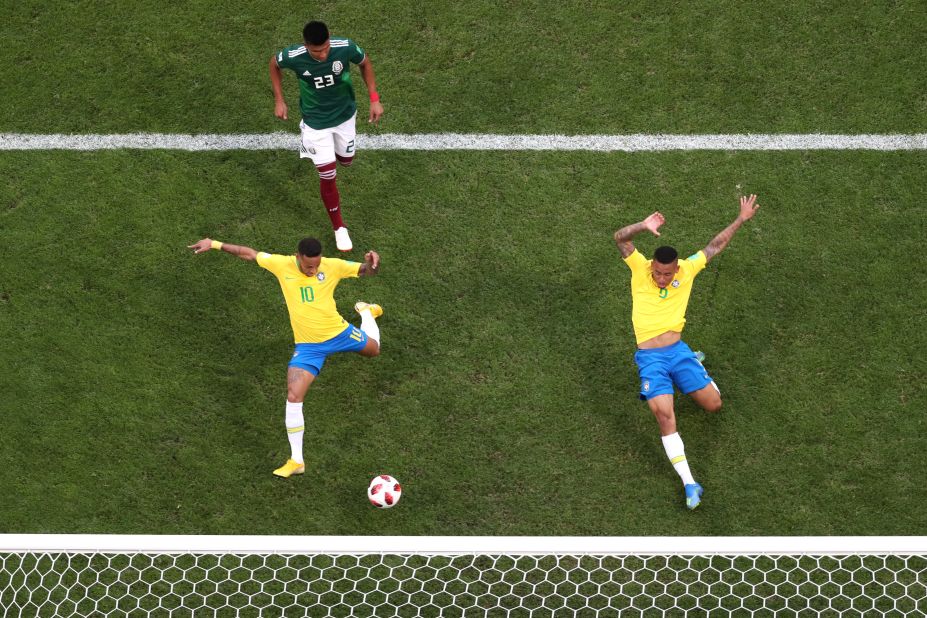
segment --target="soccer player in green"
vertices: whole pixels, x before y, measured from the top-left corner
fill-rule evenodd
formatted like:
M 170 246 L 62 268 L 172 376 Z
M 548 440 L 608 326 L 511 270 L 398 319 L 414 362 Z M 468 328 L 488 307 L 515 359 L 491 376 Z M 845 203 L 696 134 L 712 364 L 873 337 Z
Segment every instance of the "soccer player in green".
M 350 251 L 353 247 L 348 231 L 343 222 L 340 207 L 340 197 L 336 183 L 336 161 L 345 167 L 351 165 L 355 152 L 355 124 L 357 108 L 350 73 L 350 63 L 357 64 L 366 85 L 370 99 L 369 122 L 378 123 L 383 114 L 371 61 L 364 50 L 351 39 L 330 37 L 327 25 L 318 21 L 310 21 L 303 29 L 303 43 L 288 47 L 276 53 L 270 60 L 270 76 L 275 102 L 275 115 L 284 120 L 288 119 L 288 108 L 282 95 L 282 69 L 293 70 L 298 80 L 300 93 L 301 129 L 300 158 L 311 158 L 319 173 L 321 198 L 327 210 L 334 230 L 337 248 L 342 251 Z
M 740 198 L 740 212 L 735 221 L 715 236 L 705 248 L 681 261 L 676 250 L 669 246 L 658 247 L 649 261 L 630 241 L 637 234 L 648 231 L 657 236 L 665 220 L 661 213 L 655 212 L 642 221 L 625 227 L 615 232 L 614 239 L 624 261 L 631 271 L 632 321 L 638 348 L 634 356 L 641 382 L 640 399 L 646 401 L 658 423 L 665 452 L 683 483 L 687 507 L 694 510 L 700 503 L 704 488 L 694 480 L 685 454 L 683 442 L 677 431 L 674 409 L 674 394 L 677 387 L 692 398 L 697 405 L 710 412 L 720 411 L 722 403 L 719 389 L 702 364 L 699 356 L 681 338 L 687 307 L 695 278 L 715 255 L 724 249 L 742 224 L 752 218 L 759 207 L 755 195 Z
M 375 319 L 384 313 L 380 305 L 358 302 L 354 308 L 361 318 L 360 329 L 346 322 L 337 311 L 333 293 L 341 279 L 378 274 L 380 258 L 375 251 L 366 252 L 363 263 L 323 257 L 321 244 L 316 238 L 305 238 L 300 241 L 295 255 L 275 255 L 240 246 L 205 238 L 188 247 L 198 254 L 214 249 L 229 253 L 247 261 L 253 261 L 276 276 L 287 306 L 295 341 L 295 349 L 287 369 L 287 397 L 285 421 L 292 455 L 283 466 L 272 473 L 283 478 L 304 473 L 303 444 L 304 425 L 303 402 L 308 389 L 321 370 L 328 355 L 341 352 L 356 352 L 366 357 L 378 356 L 380 351 L 380 331 Z

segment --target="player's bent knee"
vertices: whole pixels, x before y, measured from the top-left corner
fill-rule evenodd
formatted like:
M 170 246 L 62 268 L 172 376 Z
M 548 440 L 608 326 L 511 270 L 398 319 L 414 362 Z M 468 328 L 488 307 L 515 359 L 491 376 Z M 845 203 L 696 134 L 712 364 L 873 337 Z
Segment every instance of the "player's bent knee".
M 701 398 L 695 401 L 700 407 L 706 411 L 714 413 L 720 411 L 722 407 L 722 401 L 720 397 L 716 395 L 712 397 Z
M 288 387 L 287 396 L 287 401 L 291 403 L 302 403 L 309 388 L 309 384 L 304 383 L 302 384 L 295 384 Z
M 702 409 L 709 412 L 717 412 L 721 410 L 722 406 L 722 401 L 719 389 L 712 381 L 710 384 L 701 389 L 690 394 L 694 402 Z
M 380 347 L 379 343 L 372 339 L 368 339 L 366 346 L 359 352 L 362 356 L 369 357 L 377 357 L 380 353 Z

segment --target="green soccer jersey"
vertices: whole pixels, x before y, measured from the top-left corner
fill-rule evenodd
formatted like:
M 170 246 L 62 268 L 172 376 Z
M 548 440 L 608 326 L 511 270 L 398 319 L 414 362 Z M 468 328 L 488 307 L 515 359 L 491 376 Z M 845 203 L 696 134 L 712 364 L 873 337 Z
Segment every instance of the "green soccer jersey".
M 324 61 L 317 61 L 312 57 L 304 44 L 289 46 L 276 54 L 277 65 L 282 69 L 290 69 L 295 73 L 299 82 L 300 94 L 300 110 L 304 123 L 314 129 L 323 129 L 337 126 L 352 117 L 356 112 L 355 98 L 350 75 L 350 63 L 359 64 L 365 59 L 365 53 L 353 40 L 331 38 L 328 58 Z

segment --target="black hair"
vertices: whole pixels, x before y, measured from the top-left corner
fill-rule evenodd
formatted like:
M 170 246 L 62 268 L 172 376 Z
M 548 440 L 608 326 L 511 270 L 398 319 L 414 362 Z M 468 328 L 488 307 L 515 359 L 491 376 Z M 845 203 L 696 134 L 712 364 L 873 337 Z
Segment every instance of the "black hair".
M 321 255 L 322 251 L 322 246 L 319 240 L 311 237 L 308 237 L 301 240 L 298 245 L 297 251 L 299 255 L 310 257 L 315 257 Z
M 310 21 L 305 26 L 303 30 L 303 38 L 305 42 L 311 45 L 321 45 L 328 41 L 330 37 L 328 29 L 325 23 L 318 21 Z
M 654 252 L 654 259 L 661 264 L 672 264 L 677 259 L 678 255 L 677 251 L 673 247 L 667 246 L 660 246 Z

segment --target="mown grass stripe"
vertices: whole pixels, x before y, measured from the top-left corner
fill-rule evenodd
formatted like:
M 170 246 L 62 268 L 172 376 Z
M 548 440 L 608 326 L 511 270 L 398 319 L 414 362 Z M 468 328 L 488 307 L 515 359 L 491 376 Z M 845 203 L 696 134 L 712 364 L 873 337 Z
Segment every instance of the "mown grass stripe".
M 641 134 L 625 135 L 517 135 L 444 133 L 440 134 L 360 134 L 357 139 L 359 147 L 370 150 L 529 150 L 552 151 L 777 151 L 800 150 L 873 150 L 878 151 L 927 150 L 927 134 L 716 134 L 694 135 Z M 205 151 L 222 150 L 267 150 L 296 149 L 298 141 L 295 133 L 276 132 L 268 134 L 202 134 L 198 135 L 150 133 L 69 135 L 65 134 L 30 134 L 0 133 L 0 150 L 76 150 L 83 151 L 121 149 Z

